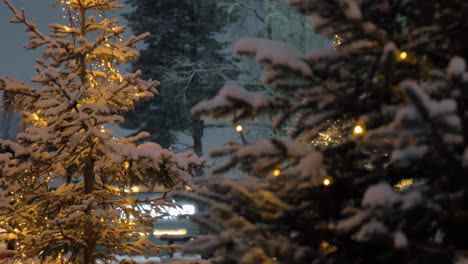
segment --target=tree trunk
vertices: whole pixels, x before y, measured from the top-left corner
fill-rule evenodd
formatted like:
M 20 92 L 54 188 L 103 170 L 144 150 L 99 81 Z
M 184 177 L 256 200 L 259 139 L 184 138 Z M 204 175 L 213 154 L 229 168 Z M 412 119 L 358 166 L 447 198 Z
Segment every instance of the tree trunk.
M 198 156 L 202 156 L 203 154 L 202 140 L 203 134 L 204 121 L 197 118 L 192 118 L 192 131 L 193 145 L 194 153 L 198 155 Z M 200 176 L 204 175 L 204 173 L 202 169 L 197 169 L 196 174 L 196 176 Z
M 196 118 L 192 118 L 192 131 L 193 145 L 194 151 L 197 155 L 202 156 L 203 154 L 202 142 L 203 132 L 203 120 L 201 120 Z
M 85 222 L 84 239 L 86 243 L 84 250 L 83 263 L 86 264 L 95 264 L 96 241 L 97 239 L 94 230 L 93 222 L 91 220 L 93 216 L 90 216 L 91 210 L 86 210 L 86 214 L 87 214 Z M 84 194 L 92 194 L 94 190 L 95 186 L 95 182 L 94 163 L 93 154 L 94 148 L 92 145 L 86 158 L 86 164 L 83 171 L 84 189 Z
M 84 233 L 84 238 L 86 245 L 84 248 L 83 257 L 83 264 L 95 264 L 96 240 L 97 240 L 96 235 L 94 231 L 93 220 L 92 222 L 91 210 L 86 210 L 85 228 Z M 95 186 L 95 182 L 94 163 L 93 154 L 94 150 L 93 143 L 91 140 L 90 145 L 90 149 L 85 160 L 86 164 L 83 170 L 84 194 L 92 194 L 94 190 Z M 86 85 L 88 81 L 86 77 L 87 73 L 87 64 L 85 55 L 83 54 L 80 59 L 80 76 L 82 85 Z M 80 3 L 80 13 L 81 37 L 86 37 L 87 33 L 86 28 L 86 7 Z

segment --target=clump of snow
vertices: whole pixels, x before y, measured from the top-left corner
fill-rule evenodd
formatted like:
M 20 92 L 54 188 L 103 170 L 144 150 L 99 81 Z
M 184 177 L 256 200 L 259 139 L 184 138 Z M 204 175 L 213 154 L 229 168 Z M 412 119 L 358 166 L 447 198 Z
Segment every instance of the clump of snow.
M 325 24 L 326 24 L 327 20 L 322 17 L 318 15 L 316 15 L 312 17 L 312 20 L 311 25 L 314 30 L 316 30 L 320 28 Z
M 424 146 L 412 146 L 402 149 L 398 149 L 393 151 L 391 155 L 390 161 L 392 162 L 403 161 L 408 161 L 415 160 L 421 158 L 427 153 L 429 149 L 428 147 L 423 145 Z
M 386 183 L 381 183 L 374 185 L 370 186 L 365 193 L 362 202 L 362 207 L 373 207 L 384 206 L 393 204 L 399 200 L 399 196 L 395 193 L 390 185 Z
M 457 57 L 454 57 L 450 60 L 447 72 L 449 76 L 459 76 L 463 74 L 465 72 L 466 68 L 466 63 L 464 59 L 460 57 L 456 56 Z
M 336 224 L 336 229 L 339 231 L 348 231 L 352 229 L 360 224 L 370 216 L 370 213 L 367 211 L 359 211 L 352 216 L 343 220 L 339 221 L 337 225 Z
M 279 138 L 274 142 L 271 140 L 266 140 L 262 141 L 249 145 L 245 146 L 236 153 L 236 157 L 243 158 L 255 156 L 282 154 L 282 151 L 286 151 L 287 156 L 300 157 L 306 155 L 307 149 L 297 141 L 286 137 Z M 277 146 L 280 144 L 281 148 Z
M 457 103 L 452 99 L 444 99 L 446 100 L 442 100 L 439 102 L 430 101 L 429 106 L 431 107 L 429 108 L 431 116 L 434 116 L 448 113 L 455 112 L 457 108 Z
M 353 20 L 361 20 L 362 18 L 361 10 L 360 9 L 358 4 L 356 0 L 340 0 L 341 5 L 343 6 L 344 14 L 348 19 Z
M 394 247 L 397 248 L 406 248 L 408 245 L 408 241 L 406 236 L 403 232 L 399 231 L 394 234 Z
M 408 192 L 402 195 L 401 201 L 402 201 L 401 209 L 403 210 L 407 210 L 423 202 L 423 197 L 419 191 L 415 190 L 415 191 Z
M 263 108 L 274 104 L 277 98 L 270 96 L 254 92 L 251 92 L 240 86 L 232 84 L 226 84 L 221 90 L 218 95 L 211 99 L 203 101 L 194 106 L 191 110 L 191 115 L 213 115 L 217 117 L 221 117 L 230 114 L 232 115 L 232 108 L 238 105 L 242 105 L 247 108 L 255 114 Z
M 382 61 L 384 61 L 390 56 L 394 55 L 397 50 L 397 47 L 394 42 L 389 42 L 387 43 L 386 43 L 383 49 L 383 52 Z
M 359 231 L 353 237 L 355 240 L 360 241 L 365 241 L 369 240 L 373 235 L 385 234 L 389 232 L 388 231 L 384 224 L 377 220 L 373 218 L 367 223 L 363 225 Z
M 362 27 L 366 33 L 371 33 L 377 30 L 377 26 L 373 23 L 369 22 L 364 22 L 362 25 Z
M 256 61 L 273 65 L 274 66 L 285 66 L 300 73 L 305 76 L 311 76 L 312 71 L 308 64 L 304 60 L 304 54 L 301 52 L 281 42 L 266 39 L 250 38 L 244 38 L 237 42 L 234 48 L 237 53 L 242 54 L 250 55 L 255 57 Z
M 312 181 L 312 184 L 319 185 L 327 175 L 327 171 L 323 163 L 323 157 L 321 153 L 313 151 L 311 151 L 304 157 L 300 161 L 294 168 L 290 169 L 290 173 L 300 175 L 303 177 L 310 176 Z
M 468 258 L 462 257 L 464 258 L 460 258 L 456 260 L 455 264 L 468 264 Z

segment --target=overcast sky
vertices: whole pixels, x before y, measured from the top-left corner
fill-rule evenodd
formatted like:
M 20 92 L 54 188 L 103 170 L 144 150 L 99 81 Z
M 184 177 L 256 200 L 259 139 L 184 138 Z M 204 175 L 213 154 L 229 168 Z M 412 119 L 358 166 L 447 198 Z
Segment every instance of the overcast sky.
M 39 51 L 27 51 L 23 49 L 23 45 L 28 42 L 27 33 L 24 31 L 25 27 L 21 24 L 14 24 L 8 23 L 13 14 L 2 0 L 0 3 L 0 75 L 10 75 L 23 81 L 29 81 L 30 78 L 35 75 L 34 66 L 34 59 L 42 56 Z M 66 21 L 62 18 L 63 14 L 60 8 L 52 8 L 53 0 L 9 0 L 15 5 L 17 9 L 25 8 L 27 16 L 29 20 L 35 20 L 41 30 L 45 33 L 49 33 L 48 24 L 55 23 L 65 23 Z M 121 24 L 125 24 L 125 20 L 121 19 Z M 116 17 L 109 13 L 109 18 Z

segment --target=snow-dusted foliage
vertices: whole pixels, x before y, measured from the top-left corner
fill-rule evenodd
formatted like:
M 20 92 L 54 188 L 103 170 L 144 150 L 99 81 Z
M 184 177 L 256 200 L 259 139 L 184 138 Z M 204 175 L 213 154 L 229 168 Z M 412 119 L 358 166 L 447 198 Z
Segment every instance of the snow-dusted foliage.
M 12 259 L 22 261 L 31 258 L 58 263 L 89 263 L 114 261 L 114 254 L 140 254 L 157 253 L 162 249 L 172 251 L 173 247 L 155 246 L 144 238 L 156 219 L 147 212 L 148 203 L 158 212 L 160 205 L 169 203 L 163 198 L 142 201 L 125 196 L 124 189 L 134 185 L 156 186 L 161 185 L 169 189 L 178 189 L 188 184 L 188 175 L 205 164 L 204 160 L 191 153 L 177 154 L 154 143 L 138 144 L 149 134 L 141 133 L 131 138 L 117 139 L 107 125 L 114 125 L 124 121 L 119 112 L 132 110 L 135 102 L 156 95 L 158 82 L 139 80 L 140 72 L 120 74 L 117 67 L 136 58 L 140 54 L 134 49 L 137 42 L 145 38 L 146 34 L 124 40 L 122 34 L 124 27 L 118 25 L 118 20 L 107 19 L 106 12 L 123 6 L 116 0 L 70 0 L 55 3 L 62 6 L 69 16 L 69 25 L 50 24 L 50 36 L 40 32 L 33 21 L 28 20 L 24 10 L 18 11 L 9 1 L 4 0 L 13 13 L 12 23 L 23 23 L 30 36 L 26 49 L 43 48 L 43 58 L 37 60 L 36 75 L 31 79 L 39 88 L 9 77 L 0 77 L 0 88 L 3 92 L 3 104 L 6 109 L 22 113 L 22 128 L 15 141 L 1 140 L 0 145 L 0 226 L 15 237 L 16 247 L 11 253 Z
M 468 14 L 468 1 L 312 0 L 287 0 L 290 6 L 304 15 L 311 15 L 311 27 L 323 36 L 340 40 L 329 50 L 299 52 L 284 44 L 269 40 L 248 38 L 240 40 L 234 48 L 237 53 L 250 56 L 264 66 L 263 84 L 286 96 L 273 96 L 251 92 L 235 85 L 227 85 L 215 98 L 202 102 L 192 109 L 192 114 L 222 118 L 230 115 L 236 124 L 259 117 L 271 117 L 274 128 L 287 131 L 289 135 L 257 142 L 231 143 L 212 152 L 213 156 L 229 156 L 229 160 L 214 171 L 218 174 L 235 167 L 253 176 L 236 182 L 222 178 L 206 182 L 190 196 L 210 206 L 209 214 L 197 216 L 197 220 L 213 229 L 217 234 L 194 241 L 186 251 L 218 252 L 222 263 L 425 263 L 465 263 L 468 240 L 467 215 L 468 189 L 468 74 L 465 67 L 468 54 L 467 24 L 464 15 Z M 341 126 L 342 135 L 327 133 L 334 126 Z

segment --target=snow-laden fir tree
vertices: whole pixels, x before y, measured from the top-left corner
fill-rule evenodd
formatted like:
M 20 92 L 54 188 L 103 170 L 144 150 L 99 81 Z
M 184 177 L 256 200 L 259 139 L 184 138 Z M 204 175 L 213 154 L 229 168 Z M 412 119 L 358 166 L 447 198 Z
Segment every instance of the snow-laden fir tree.
M 235 116 L 234 123 L 269 112 L 277 113 L 272 125 L 278 129 L 287 129 L 291 136 L 274 138 L 259 142 L 233 143 L 212 152 L 213 156 L 229 155 L 230 160 L 215 171 L 219 173 L 237 167 L 253 176 L 240 181 L 220 180 L 207 183 L 192 196 L 211 206 L 209 214 L 197 216 L 197 220 L 212 228 L 217 234 L 196 241 L 188 247 L 187 251 L 222 252 L 219 263 L 301 263 L 468 263 L 468 114 L 468 75 L 466 68 L 468 49 L 466 16 L 468 12 L 468 1 L 386 0 L 287 0 L 290 6 L 304 15 L 311 15 L 313 29 L 328 38 L 337 40 L 333 48 L 323 51 L 299 52 L 281 43 L 263 39 L 242 39 L 234 46 L 237 53 L 250 56 L 265 66 L 262 82 L 272 88 L 294 94 L 293 98 L 254 93 L 234 85 L 226 85 L 215 98 L 201 103 L 192 109 L 194 115 Z M 345 131 L 337 134 L 329 131 Z
M 139 80 L 140 72 L 120 74 L 117 68 L 119 64 L 126 63 L 140 55 L 134 49 L 137 42 L 145 38 L 147 34 L 129 37 L 126 41 L 121 34 L 126 28 L 118 25 L 118 20 L 107 19 L 106 13 L 122 7 L 118 0 L 71 0 L 54 3 L 64 10 L 68 24 L 50 24 L 51 35 L 43 34 L 33 21 L 28 20 L 23 10 L 17 10 L 9 1 L 4 0 L 13 13 L 12 23 L 23 23 L 29 35 L 29 41 L 24 48 L 29 49 L 43 48 L 43 59 L 37 59 L 36 75 L 30 80 L 39 86 L 30 85 L 10 77 L 0 77 L 0 88 L 3 92 L 3 104 L 8 110 L 21 111 L 23 132 L 19 133 L 15 141 L 2 140 L 0 159 L 0 226 L 9 233 L 8 237 L 15 237 L 15 249 L 10 252 L 12 261 L 24 262 L 29 259 L 55 263 L 90 263 L 115 261 L 115 254 L 132 255 L 145 255 L 173 249 L 152 244 L 143 237 L 152 229 L 153 222 L 163 214 L 160 206 L 169 204 L 162 198 L 141 201 L 125 195 L 124 189 L 134 185 L 156 186 L 161 185 L 169 189 L 181 188 L 188 184 L 188 175 L 205 164 L 204 160 L 191 153 L 176 154 L 153 143 L 137 144 L 149 134 L 141 133 L 131 138 L 117 139 L 107 125 L 115 125 L 124 121 L 119 112 L 132 110 L 135 102 L 155 95 L 157 82 Z

